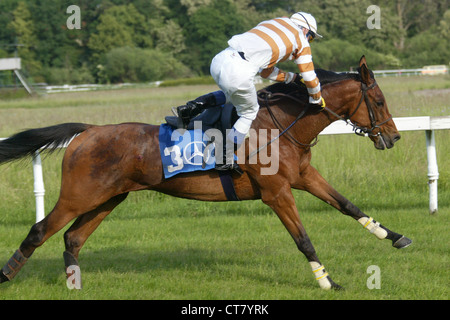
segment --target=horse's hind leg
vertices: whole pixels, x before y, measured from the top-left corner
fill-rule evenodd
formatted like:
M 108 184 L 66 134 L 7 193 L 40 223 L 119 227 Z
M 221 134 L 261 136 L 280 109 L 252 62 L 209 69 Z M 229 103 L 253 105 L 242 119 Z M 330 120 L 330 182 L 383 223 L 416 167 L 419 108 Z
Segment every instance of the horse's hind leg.
M 7 263 L 2 269 L 0 273 L 0 283 L 3 282 L 12 280 L 17 274 L 37 247 L 41 246 L 47 239 L 66 225 L 71 220 L 75 217 L 74 213 L 67 212 L 59 200 L 54 209 L 42 220 L 31 227 L 30 231 L 25 239 L 21 244 L 19 248 L 13 255 Z
M 379 239 L 387 239 L 391 240 L 394 247 L 399 249 L 409 246 L 412 242 L 412 240 L 390 230 L 362 212 L 362 211 L 340 194 L 320 175 L 316 169 L 310 166 L 301 174 L 301 179 L 296 187 L 307 191 L 334 207 L 346 215 L 350 216 L 359 222 L 362 226 Z
M 72 220 L 77 217 L 98 207 L 102 203 L 106 200 L 98 199 L 89 199 L 87 196 L 83 198 L 83 202 L 75 201 L 70 197 L 60 197 L 60 198 L 52 211 L 42 220 L 32 226 L 29 233 L 18 249 L 3 268 L 0 272 L 0 283 L 11 280 L 14 278 L 35 250 L 54 234 L 60 230 Z
M 128 193 L 122 194 L 112 198 L 108 201 L 97 208 L 77 218 L 77 219 L 68 230 L 64 233 L 65 249 L 66 249 L 63 255 L 64 259 L 68 278 L 74 275 L 75 272 L 78 272 L 76 279 L 79 281 L 79 286 L 75 286 L 74 282 L 74 288 L 81 288 L 81 276 L 78 263 L 78 258 L 79 252 L 87 239 L 96 229 L 106 216 L 127 197 Z

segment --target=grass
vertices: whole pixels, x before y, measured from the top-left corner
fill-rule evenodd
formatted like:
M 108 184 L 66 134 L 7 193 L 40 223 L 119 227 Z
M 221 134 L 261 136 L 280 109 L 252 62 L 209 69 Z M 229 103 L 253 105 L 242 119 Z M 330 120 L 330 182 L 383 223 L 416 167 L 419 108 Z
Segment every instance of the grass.
M 448 289 L 444 282 L 446 275 L 448 236 L 446 232 L 448 221 L 445 216 L 428 217 L 428 222 L 424 224 L 424 212 L 419 209 L 394 210 L 398 216 L 392 217 L 392 210 L 378 210 L 377 217 L 396 230 L 406 231 L 415 240 L 413 247 L 399 251 L 367 234 L 357 225 L 332 211 L 319 212 L 303 211 L 302 216 L 311 238 L 334 280 L 347 288 L 344 292 L 324 292 L 318 289 L 305 260 L 296 250 L 289 237 L 275 216 L 265 210 L 247 215 L 228 215 L 224 212 L 200 217 L 191 215 L 177 216 L 180 207 L 175 205 L 173 210 L 165 209 L 167 216 L 155 216 L 155 210 L 146 210 L 147 217 L 122 219 L 121 215 L 128 214 L 123 206 L 94 233 L 83 250 L 81 261 L 84 289 L 79 292 L 69 291 L 64 285 L 65 278 L 62 272 L 62 237 L 52 238 L 36 252 L 18 276 L 10 283 L 2 284 L 2 298 L 14 299 L 284 299 L 448 299 Z M 382 286 L 380 290 L 370 290 L 366 288 L 367 275 L 366 270 L 371 265 L 380 266 Z M 11 236 L 2 246 L 11 248 L 22 239 L 27 227 L 14 228 L 2 227 L 2 234 L 7 231 Z M 11 249 L 2 251 L 1 255 L 7 257 L 13 253 Z
M 377 151 L 367 139 L 355 136 L 323 136 L 313 151 L 313 164 L 332 185 L 365 212 L 389 228 L 413 239 L 413 245 L 403 251 L 392 248 L 389 241 L 380 241 L 365 231 L 359 224 L 306 193 L 294 191 L 301 219 L 322 261 L 333 279 L 347 289 L 342 292 L 326 292 L 318 288 L 309 266 L 276 216 L 271 210 L 259 201 L 232 203 L 208 203 L 175 198 L 152 192 L 133 192 L 100 226 L 89 239 L 80 254 L 84 290 L 72 291 L 66 289 L 62 255 L 64 248 L 61 231 L 39 248 L 14 280 L 0 285 L 0 299 L 228 299 L 265 299 L 286 300 L 309 299 L 345 300 L 430 299 L 447 300 L 449 296 L 448 285 L 448 259 L 450 196 L 449 131 L 438 131 L 436 135 L 439 170 L 439 212 L 431 217 L 428 213 L 427 165 L 424 132 L 404 132 L 396 147 L 387 151 Z M 138 88 L 104 92 L 55 94 L 44 97 L 0 101 L 0 137 L 8 136 L 22 129 L 78 121 L 100 124 L 130 121 L 161 123 L 172 107 L 206 92 L 216 90 L 211 84 L 161 88 Z M 0 258 L 5 263 L 25 237 L 34 221 L 33 177 L 30 162 L 25 161 L 0 166 Z M 382 78 L 378 80 L 394 116 L 448 115 L 448 77 Z M 43 159 L 47 211 L 52 208 L 58 197 L 62 153 Z M 381 289 L 369 290 L 366 285 L 370 265 L 379 265 L 381 272 Z

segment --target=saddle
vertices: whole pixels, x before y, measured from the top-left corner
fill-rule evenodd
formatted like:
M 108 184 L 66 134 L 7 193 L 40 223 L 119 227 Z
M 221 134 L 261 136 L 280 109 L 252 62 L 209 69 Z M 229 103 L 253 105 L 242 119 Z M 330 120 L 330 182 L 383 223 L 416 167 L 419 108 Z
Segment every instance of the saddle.
M 236 108 L 231 104 L 226 104 L 222 106 L 218 106 L 204 110 L 204 111 L 192 119 L 191 120 L 187 127 L 187 130 L 194 130 L 194 121 L 200 121 L 202 124 L 202 130 L 205 131 L 212 128 L 220 130 L 225 137 L 226 135 L 226 130 L 232 128 L 232 127 L 239 117 L 237 114 Z M 167 124 L 174 128 L 178 128 L 178 117 L 174 116 L 166 116 L 165 119 Z
M 206 109 L 201 113 L 190 121 L 187 130 L 194 130 L 194 121 L 201 121 L 203 130 L 207 130 L 211 128 L 220 129 L 225 135 L 226 129 L 231 129 L 232 127 L 239 117 L 234 106 L 231 104 L 226 104 L 224 105 Z M 287 97 L 295 101 L 304 106 L 308 104 L 308 94 L 305 86 L 302 88 L 295 84 L 276 83 L 258 91 L 257 96 L 260 107 L 268 107 L 277 103 L 278 101 Z M 166 116 L 165 119 L 167 124 L 174 128 L 178 128 L 179 118 L 175 116 Z
M 231 129 L 239 117 L 235 108 L 232 104 L 224 104 L 226 105 L 210 108 L 205 110 L 197 116 L 193 118 L 187 126 L 187 130 L 194 130 L 194 121 L 201 121 L 202 125 L 202 131 L 204 132 L 210 129 L 216 129 L 221 130 L 222 136 L 226 137 L 226 130 Z M 219 175 L 222 186 L 226 196 L 229 201 L 239 201 L 234 185 L 234 183 L 231 171 L 219 171 Z M 165 119 L 167 124 L 175 130 L 178 128 L 179 118 L 175 116 L 166 116 Z M 207 142 L 211 143 L 212 141 Z

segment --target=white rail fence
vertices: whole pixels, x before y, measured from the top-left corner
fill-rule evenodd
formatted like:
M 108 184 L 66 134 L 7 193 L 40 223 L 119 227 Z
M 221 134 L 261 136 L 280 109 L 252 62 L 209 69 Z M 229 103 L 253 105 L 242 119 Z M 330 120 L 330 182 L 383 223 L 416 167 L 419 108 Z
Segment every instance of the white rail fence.
M 385 70 L 373 70 L 374 74 L 378 77 L 393 77 L 391 76 L 397 77 L 406 76 L 421 75 L 425 75 L 427 74 L 423 73 L 424 69 L 420 68 L 418 69 L 405 69 Z
M 106 90 L 140 86 L 157 87 L 165 81 L 155 81 L 144 84 L 123 83 L 119 84 L 88 84 L 68 85 L 70 84 L 60 85 L 35 84 L 34 87 L 47 94 L 67 92 L 80 92 L 85 91 Z M 401 69 L 379 70 L 372 70 L 377 77 L 388 77 L 421 76 L 439 75 L 448 73 L 448 66 L 436 66 L 434 67 L 442 67 L 438 69 L 421 68 L 411 69 Z M 263 79 L 260 77 L 256 77 L 256 83 L 263 83 Z
M 430 215 L 438 211 L 438 180 L 439 176 L 436 152 L 435 135 L 435 130 L 441 130 L 450 129 L 450 116 L 436 117 L 425 116 L 423 117 L 402 117 L 393 119 L 399 131 L 425 131 L 426 137 L 426 144 L 428 167 L 429 201 L 429 207 Z M 45 191 L 43 177 L 42 165 L 40 153 L 36 152 L 33 158 L 34 188 L 34 192 L 36 200 L 36 222 L 40 221 L 45 217 L 44 202 Z M 321 135 L 348 134 L 353 133 L 351 126 L 342 121 L 337 121 L 321 132 Z M 7 138 L 0 138 L 1 141 Z M 67 146 L 60 146 L 63 148 Z
M 438 181 L 439 175 L 436 150 L 435 137 L 435 130 L 441 130 L 450 129 L 450 116 L 435 117 L 425 116 L 423 117 L 402 117 L 393 119 L 397 127 L 398 131 L 425 131 L 426 137 L 426 144 L 428 168 L 429 200 L 429 209 L 431 215 L 438 211 Z M 323 134 L 345 134 L 352 133 L 352 127 L 341 121 L 336 121 L 320 133 Z

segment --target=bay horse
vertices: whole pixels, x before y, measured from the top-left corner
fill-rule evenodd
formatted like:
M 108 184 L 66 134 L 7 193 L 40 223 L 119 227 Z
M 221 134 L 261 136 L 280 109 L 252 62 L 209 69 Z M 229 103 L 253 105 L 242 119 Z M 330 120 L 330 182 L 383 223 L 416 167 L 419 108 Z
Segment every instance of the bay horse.
M 49 127 L 24 131 L 0 142 L 0 163 L 18 159 L 41 149 L 50 149 L 73 138 L 65 152 L 62 164 L 62 178 L 60 196 L 53 210 L 41 221 L 33 225 L 27 236 L 0 272 L 0 282 L 12 280 L 37 248 L 71 221 L 77 219 L 64 234 L 65 250 L 63 254 L 68 278 L 79 272 L 78 259 L 80 250 L 87 239 L 109 213 L 126 198 L 129 192 L 146 189 L 165 193 L 173 196 L 206 201 L 227 201 L 218 172 L 213 170 L 178 175 L 169 179 L 164 178 L 158 140 L 159 126 L 139 123 L 128 123 L 100 126 L 78 123 L 67 123 Z M 244 174 L 233 176 L 236 193 L 240 200 L 251 200 L 260 199 L 276 213 L 309 263 L 320 288 L 342 288 L 332 280 L 319 259 L 300 219 L 291 188 L 307 191 L 357 221 L 379 239 L 390 239 L 394 248 L 405 248 L 412 240 L 390 230 L 368 216 L 334 189 L 311 165 L 311 143 L 323 129 L 336 120 L 342 119 L 350 121 L 359 133 L 368 135 L 377 149 L 391 148 L 400 137 L 381 91 L 363 56 L 360 61 L 357 73 L 345 73 L 319 72 L 323 95 L 327 105 L 326 110 L 319 113 L 306 112 L 287 133 L 279 138 L 279 169 L 274 175 L 260 175 L 261 162 L 244 161 L 240 166 Z M 273 103 L 262 106 L 252 126 L 255 130 L 277 128 L 277 124 L 286 126 L 294 122 L 302 109 L 296 96 L 280 93 L 280 97 Z M 297 86 L 297 93 L 305 94 L 306 90 Z

